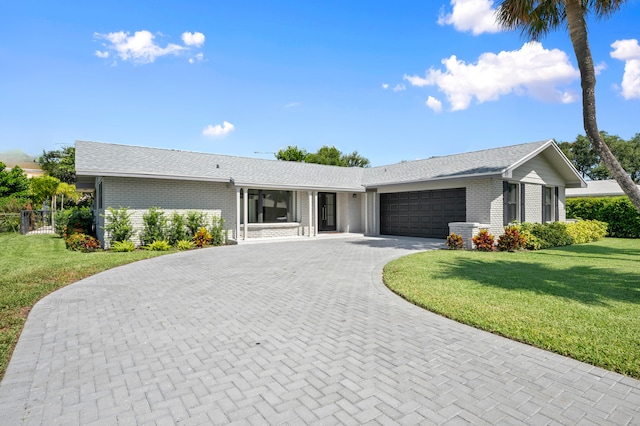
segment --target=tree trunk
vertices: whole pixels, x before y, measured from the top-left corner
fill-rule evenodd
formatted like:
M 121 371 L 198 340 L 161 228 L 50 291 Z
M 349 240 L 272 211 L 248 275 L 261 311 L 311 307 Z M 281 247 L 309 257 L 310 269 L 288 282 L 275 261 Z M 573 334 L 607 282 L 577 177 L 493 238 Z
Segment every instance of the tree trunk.
M 636 208 L 640 213 L 640 191 L 604 142 L 599 132 L 596 119 L 595 91 L 596 77 L 587 36 L 587 29 L 581 0 L 565 0 L 565 7 L 570 37 L 576 57 L 581 76 L 584 127 L 587 136 L 606 167 Z

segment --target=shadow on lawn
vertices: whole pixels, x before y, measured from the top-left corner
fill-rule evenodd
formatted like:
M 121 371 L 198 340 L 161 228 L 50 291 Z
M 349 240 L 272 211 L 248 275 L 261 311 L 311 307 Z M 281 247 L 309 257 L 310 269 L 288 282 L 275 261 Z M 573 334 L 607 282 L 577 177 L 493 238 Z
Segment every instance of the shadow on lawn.
M 629 260 L 637 261 L 638 253 L 638 249 L 626 249 L 594 244 L 576 244 L 576 245 L 554 248 L 546 250 L 542 250 L 536 253 L 540 255 L 557 255 L 556 250 L 560 250 L 574 256 L 594 258 L 600 258 L 608 260 L 620 260 L 624 261 Z M 640 248 L 640 243 L 638 245 Z
M 446 278 L 456 277 L 473 280 L 483 285 L 509 290 L 526 291 L 574 300 L 583 303 L 591 305 L 606 305 L 610 301 L 619 301 L 640 304 L 640 274 L 619 273 L 612 269 L 607 269 L 607 264 L 603 262 L 601 267 L 595 261 L 593 266 L 575 266 L 560 270 L 549 268 L 542 264 L 533 262 L 494 261 L 488 264 L 485 260 L 465 259 L 457 259 L 456 263 L 448 265 Z

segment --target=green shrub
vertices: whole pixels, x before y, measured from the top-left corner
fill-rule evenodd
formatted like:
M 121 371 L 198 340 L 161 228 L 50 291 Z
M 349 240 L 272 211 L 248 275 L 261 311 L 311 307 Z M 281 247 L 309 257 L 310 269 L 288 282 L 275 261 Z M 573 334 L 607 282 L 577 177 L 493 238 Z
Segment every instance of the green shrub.
M 28 203 L 28 199 L 14 197 L 12 196 L 0 198 L 0 232 L 19 232 L 20 228 L 20 215 L 21 211 L 27 208 Z
M 135 245 L 133 242 L 126 240 L 128 241 L 117 241 L 113 243 L 110 247 L 110 250 L 114 252 L 131 252 L 135 250 Z
M 143 228 L 140 235 L 142 245 L 147 246 L 156 241 L 166 240 L 166 236 L 168 227 L 166 218 L 163 211 L 156 207 L 152 207 L 147 212 L 142 215 L 143 224 Z
M 59 235 L 65 238 L 75 233 L 83 233 L 89 235 L 95 236 L 94 229 L 94 224 L 93 213 L 90 208 L 86 207 L 80 208 L 69 208 L 55 213 L 55 232 Z
M 178 250 L 190 250 L 196 247 L 195 243 L 193 241 L 185 240 L 178 240 L 175 245 Z
M 621 197 L 608 197 L 570 198 L 566 200 L 567 217 L 570 218 L 590 220 L 596 220 L 608 223 L 608 235 L 612 237 L 631 238 L 640 238 L 640 215 L 626 195 Z
M 459 250 L 464 248 L 464 242 L 462 237 L 461 236 L 454 233 L 452 233 L 447 236 L 446 243 L 446 245 L 449 249 L 454 250 Z
M 607 223 L 594 220 L 580 220 L 580 221 L 567 224 L 567 233 L 573 240 L 574 244 L 579 244 L 591 242 L 599 240 L 606 236 L 608 224 Z
M 157 240 L 145 246 L 145 249 L 152 251 L 167 251 L 171 249 L 172 247 L 170 243 L 168 241 L 164 240 Z
M 226 237 L 224 229 L 224 221 L 221 217 L 213 216 L 211 225 L 209 230 L 211 234 L 212 238 L 211 244 L 215 246 L 224 245 L 226 242 Z
M 187 240 L 187 232 L 185 224 L 185 217 L 177 212 L 173 212 L 171 216 L 170 221 L 167 232 L 167 239 L 171 245 L 176 245 L 178 241 Z
M 473 237 L 472 240 L 477 250 L 482 251 L 493 251 L 495 239 L 493 235 L 489 233 L 487 229 L 481 229 L 478 234 Z
M 501 251 L 506 251 L 513 252 L 524 249 L 527 243 L 527 239 L 525 235 L 519 231 L 517 225 L 513 225 L 504 227 L 504 232 L 498 239 L 497 245 L 497 249 Z
M 554 247 L 565 246 L 573 244 L 573 240 L 567 232 L 567 227 L 565 223 L 561 222 L 552 222 L 548 223 L 542 224 L 537 223 L 533 224 L 531 231 L 532 234 L 540 240 L 540 248 L 543 249 Z
M 201 227 L 206 227 L 206 216 L 203 212 L 199 211 L 190 211 L 187 213 L 186 228 L 187 226 L 188 235 L 194 235 L 198 232 Z
M 198 247 L 201 248 L 207 245 L 211 244 L 212 239 L 212 235 L 209 232 L 205 227 L 201 227 L 194 235 L 193 240 L 194 244 Z
M 94 237 L 81 233 L 75 233 L 67 237 L 65 241 L 67 249 L 75 251 L 84 252 L 86 253 L 95 251 L 100 249 L 100 242 Z
M 528 222 L 523 222 L 521 223 L 515 223 L 514 225 L 518 230 L 525 240 L 524 248 L 527 250 L 541 250 L 541 242 L 539 238 L 532 234 L 533 224 Z
M 109 237 L 110 245 L 119 241 L 127 241 L 132 237 L 134 230 L 131 221 L 131 213 L 129 213 L 127 208 L 123 207 L 116 209 L 109 207 L 108 210 L 108 214 L 105 218 L 106 222 L 104 229 L 107 233 Z

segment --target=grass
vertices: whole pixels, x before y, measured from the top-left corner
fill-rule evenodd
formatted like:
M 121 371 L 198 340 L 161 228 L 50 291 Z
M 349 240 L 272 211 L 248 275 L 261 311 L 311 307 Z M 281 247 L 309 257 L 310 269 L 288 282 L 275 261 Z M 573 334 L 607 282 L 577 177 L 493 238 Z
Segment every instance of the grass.
M 47 294 L 76 281 L 114 267 L 140 260 L 158 256 L 170 252 L 139 251 L 124 253 L 104 251 L 89 253 L 83 253 L 66 250 L 64 241 L 59 237 L 51 235 L 38 235 L 28 236 L 6 233 L 0 235 L 0 380 L 4 375 L 10 358 L 29 312 L 35 303 Z
M 384 270 L 384 281 L 389 288 L 414 304 L 457 321 L 636 378 L 640 378 L 640 239 L 608 239 L 597 242 L 539 251 L 514 253 L 502 252 L 486 253 L 474 251 L 430 251 L 407 256 L 387 264 Z

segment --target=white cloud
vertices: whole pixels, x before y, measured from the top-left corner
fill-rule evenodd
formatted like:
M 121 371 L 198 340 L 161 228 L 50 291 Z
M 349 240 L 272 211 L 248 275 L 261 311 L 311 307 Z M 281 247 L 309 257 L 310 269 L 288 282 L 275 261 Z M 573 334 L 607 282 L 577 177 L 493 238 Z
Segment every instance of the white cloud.
M 621 85 L 623 98 L 628 99 L 640 98 L 640 46 L 637 39 L 629 39 L 625 40 L 617 40 L 610 46 L 615 49 L 610 54 L 613 58 L 625 61 L 624 73 Z
M 403 84 L 397 84 L 393 89 L 394 92 L 398 92 L 406 90 L 406 86 Z
M 386 90 L 387 89 L 389 88 L 389 84 L 385 83 L 383 83 L 382 86 L 382 88 Z
M 199 32 L 193 32 L 195 33 L 187 32 L 182 33 L 182 40 L 186 46 L 190 46 L 199 47 L 203 45 L 205 41 L 205 37 L 203 33 Z
M 445 70 L 430 68 L 424 77 L 404 75 L 404 79 L 416 87 L 435 86 L 446 95 L 452 110 L 464 110 L 468 108 L 474 96 L 479 103 L 496 100 L 501 96 L 512 93 L 528 95 L 545 101 L 566 103 L 575 101 L 578 97 L 573 92 L 559 89 L 559 86 L 566 85 L 579 78 L 579 71 L 572 66 L 566 53 L 557 49 L 549 50 L 543 48 L 539 42 L 532 42 L 524 44 L 520 50 L 496 53 L 485 53 L 480 56 L 477 62 L 468 64 L 454 56 L 442 60 Z
M 464 32 L 471 31 L 475 36 L 486 32 L 491 33 L 501 32 L 502 28 L 498 23 L 495 14 L 496 10 L 492 8 L 494 2 L 491 0 L 451 0 L 450 4 L 452 5 L 453 9 L 451 13 L 445 13 L 442 8 L 437 23 L 442 26 L 447 25 L 453 25 L 456 30 Z
M 202 133 L 204 136 L 215 137 L 223 136 L 235 130 L 235 126 L 229 122 L 225 121 L 224 120 L 222 125 L 219 124 L 214 126 L 213 125 L 209 125 L 204 129 Z
M 301 106 L 302 104 L 299 102 L 291 102 L 287 104 L 286 103 L 285 108 L 296 108 Z
M 163 47 L 155 42 L 155 35 L 146 30 L 137 31 L 132 35 L 128 32 L 121 31 L 104 34 L 98 33 L 94 33 L 94 38 L 106 40 L 103 44 L 105 50 L 95 52 L 96 56 L 103 58 L 108 58 L 112 54 L 124 61 L 130 61 L 137 64 L 143 64 L 152 63 L 159 57 L 170 55 L 178 55 L 191 49 L 192 46 L 197 47 L 201 46 L 204 42 L 204 35 L 201 33 L 190 33 L 186 32 L 181 36 L 186 46 L 182 46 L 174 43 L 170 43 Z M 202 60 L 202 55 L 201 53 L 192 58 L 194 60 Z
M 606 69 L 607 67 L 606 63 L 605 62 L 601 62 L 601 63 L 594 65 L 594 70 L 596 75 L 600 75 L 602 71 Z
M 188 60 L 190 64 L 196 63 L 194 62 L 199 62 L 203 61 L 203 57 L 204 57 L 203 53 L 200 52 L 193 57 Z
M 425 104 L 435 112 L 441 112 L 442 110 L 442 102 L 439 100 L 431 96 L 429 96 Z

